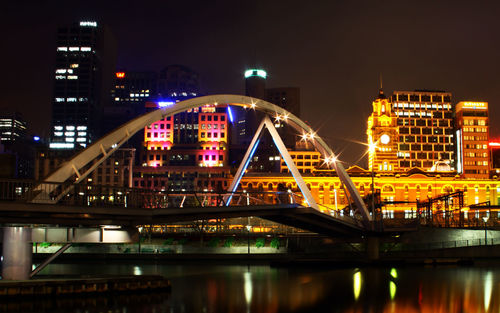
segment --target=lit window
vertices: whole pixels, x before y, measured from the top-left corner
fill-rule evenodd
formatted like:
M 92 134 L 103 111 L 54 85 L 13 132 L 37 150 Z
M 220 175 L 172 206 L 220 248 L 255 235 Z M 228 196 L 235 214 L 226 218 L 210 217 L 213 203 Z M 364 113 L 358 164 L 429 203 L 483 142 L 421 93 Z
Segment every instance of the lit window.
M 66 51 L 69 49 L 66 47 L 59 47 L 58 46 L 57 51 Z

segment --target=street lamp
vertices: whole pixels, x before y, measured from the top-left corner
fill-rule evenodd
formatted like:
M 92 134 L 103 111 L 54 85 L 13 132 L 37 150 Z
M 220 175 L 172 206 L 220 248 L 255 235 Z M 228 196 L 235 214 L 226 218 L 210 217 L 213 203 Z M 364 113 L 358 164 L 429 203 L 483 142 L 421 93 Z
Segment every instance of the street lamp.
M 249 255 L 250 253 L 250 232 L 252 227 L 249 223 L 246 227 L 247 231 L 247 251 Z
M 485 245 L 487 245 L 487 222 L 489 218 L 488 216 L 484 216 L 483 218 L 485 229 Z
M 372 142 L 370 143 L 369 144 L 369 153 L 370 151 L 369 157 L 372 156 L 371 167 L 371 182 L 372 204 L 372 213 L 374 220 L 375 218 L 375 202 L 374 183 L 374 168 L 375 164 L 374 163 L 375 151 L 377 147 L 376 143 Z

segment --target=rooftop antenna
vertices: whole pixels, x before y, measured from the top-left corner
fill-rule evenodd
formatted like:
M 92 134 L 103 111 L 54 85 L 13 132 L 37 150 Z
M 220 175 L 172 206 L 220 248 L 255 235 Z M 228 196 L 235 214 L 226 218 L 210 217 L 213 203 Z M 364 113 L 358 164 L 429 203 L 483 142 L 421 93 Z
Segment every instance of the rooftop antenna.
M 383 82 L 382 73 L 379 73 L 380 87 L 381 91 L 383 88 Z

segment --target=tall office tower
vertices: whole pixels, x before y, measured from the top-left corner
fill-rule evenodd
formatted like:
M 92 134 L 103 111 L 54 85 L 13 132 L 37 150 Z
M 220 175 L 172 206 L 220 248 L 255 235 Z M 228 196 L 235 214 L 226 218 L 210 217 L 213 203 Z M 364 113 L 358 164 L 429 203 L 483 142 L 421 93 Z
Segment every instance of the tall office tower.
M 109 104 L 104 107 L 104 132 L 106 133 L 112 130 L 138 116 L 145 113 L 145 106 L 146 102 L 155 100 L 157 97 L 157 90 L 158 76 L 156 72 L 118 71 L 115 75 L 113 87 L 111 91 L 111 100 Z
M 55 72 L 51 138 L 50 147 L 71 149 L 80 146 L 84 147 L 91 143 L 99 137 L 103 106 L 109 99 L 116 59 L 116 42 L 108 29 L 94 21 L 84 21 L 71 25 L 58 28 L 57 37 L 56 62 Z
M 246 146 L 250 143 L 260 123 L 259 113 L 251 109 L 246 109 L 239 107 L 234 107 L 234 111 L 236 118 L 235 133 L 232 137 L 234 144 Z M 245 71 L 244 75 L 245 77 L 245 95 L 254 98 L 265 100 L 265 85 L 267 74 L 263 69 L 250 69 Z
M 398 169 L 398 162 L 397 158 L 398 146 L 398 141 L 397 118 L 396 114 L 393 110 L 390 102 L 384 94 L 382 89 L 380 89 L 377 99 L 372 103 L 373 109 L 372 113 L 368 119 L 367 132 L 369 149 L 368 147 L 368 165 L 369 169 L 381 172 L 394 171 Z
M 488 106 L 488 102 L 479 102 L 461 101 L 456 106 L 456 123 L 457 128 L 456 132 L 457 148 L 457 171 L 467 178 L 489 178 L 490 156 L 488 144 L 489 142 L 489 129 Z
M 455 170 L 455 152 L 454 137 L 453 108 L 451 102 L 451 93 L 440 91 L 417 90 L 415 91 L 394 91 L 392 97 L 392 108 L 397 118 L 397 129 L 399 134 L 397 155 L 399 171 L 406 171 L 412 168 L 417 167 L 426 170 L 431 170 L 438 160 L 440 164 L 448 164 L 450 170 Z
M 284 88 L 270 88 L 266 89 L 266 100 L 283 108 L 298 117 L 300 117 L 300 89 L 296 87 L 286 87 Z M 280 117 L 274 119 L 275 125 L 277 129 L 287 148 L 294 149 L 297 137 L 296 131 L 291 127 Z
M 0 114 L 0 142 L 3 144 L 9 143 L 13 143 L 20 140 L 25 139 L 27 127 L 26 123 L 23 118 L 21 114 L 17 112 L 4 112 Z

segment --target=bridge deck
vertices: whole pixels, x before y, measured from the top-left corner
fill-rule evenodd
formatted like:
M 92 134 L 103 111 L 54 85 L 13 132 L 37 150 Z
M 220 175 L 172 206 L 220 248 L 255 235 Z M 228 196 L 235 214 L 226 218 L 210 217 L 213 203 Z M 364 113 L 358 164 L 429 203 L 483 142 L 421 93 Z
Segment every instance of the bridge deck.
M 355 224 L 355 220 L 348 218 L 343 219 L 329 216 L 314 209 L 294 204 L 257 205 L 247 206 L 217 206 L 147 209 L 115 207 L 81 207 L 45 204 L 36 204 L 12 202 L 3 202 L 0 206 L 0 223 L 10 223 L 63 225 L 68 226 L 83 225 L 87 226 L 110 225 L 133 226 L 221 218 L 226 218 L 256 216 L 272 221 L 327 235 L 348 235 L 359 234 L 366 231 L 361 225 Z

